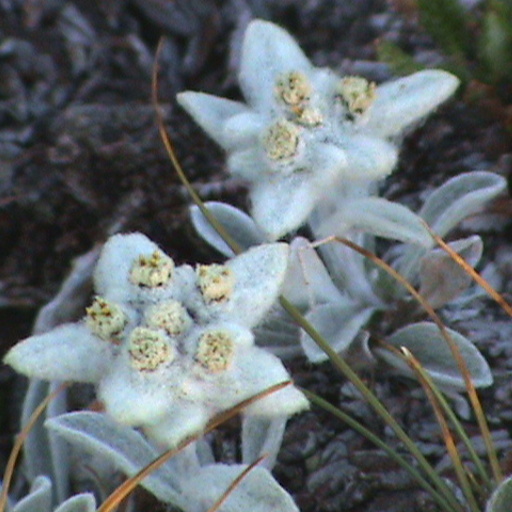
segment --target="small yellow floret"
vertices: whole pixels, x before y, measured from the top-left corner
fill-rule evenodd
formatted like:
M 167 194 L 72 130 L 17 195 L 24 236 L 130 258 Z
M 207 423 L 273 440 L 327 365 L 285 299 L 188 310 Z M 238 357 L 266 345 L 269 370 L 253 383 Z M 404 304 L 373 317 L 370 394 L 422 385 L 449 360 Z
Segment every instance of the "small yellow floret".
M 216 373 L 224 371 L 230 367 L 234 357 L 234 343 L 229 333 L 221 330 L 215 330 L 204 333 L 199 339 L 196 357 L 197 362 L 211 373 Z
M 166 284 L 172 279 L 174 272 L 174 261 L 162 252 L 157 250 L 150 255 L 141 255 L 135 262 L 131 270 L 130 277 L 131 282 L 139 286 L 154 288 L 162 286 Z
M 170 301 L 161 302 L 153 306 L 148 309 L 145 316 L 148 326 L 152 328 L 165 330 L 170 336 L 179 336 L 188 330 L 192 324 L 192 320 L 184 307 L 180 302 L 173 300 L 168 300 Z
M 370 107 L 374 100 L 376 95 L 376 86 L 374 82 L 370 82 L 364 78 L 355 76 L 347 76 L 342 79 L 339 84 L 337 90 L 339 96 L 351 114 L 362 114 Z
M 207 305 L 214 302 L 219 303 L 229 300 L 232 295 L 235 284 L 235 277 L 231 269 L 227 266 L 216 264 L 198 266 L 196 270 L 198 286 Z
M 111 340 L 117 338 L 122 332 L 127 323 L 127 319 L 125 314 L 119 306 L 98 296 L 94 300 L 90 307 L 86 307 L 86 324 L 93 333 L 104 340 Z
M 175 356 L 174 351 L 165 335 L 156 330 L 143 327 L 137 327 L 132 332 L 130 336 L 128 349 L 132 366 L 139 371 L 145 371 L 149 372 L 154 371 L 162 364 L 172 362 Z
M 287 105 L 294 106 L 302 104 L 310 99 L 312 92 L 312 87 L 306 75 L 297 71 L 293 71 L 278 77 L 276 88 L 277 96 L 283 100 Z
M 300 143 L 300 128 L 295 124 L 284 119 L 277 121 L 268 128 L 264 140 L 264 145 L 267 156 L 272 160 L 282 161 L 283 160 L 290 159 L 297 155 L 299 143 Z
M 311 127 L 320 126 L 323 122 L 323 117 L 320 111 L 311 107 L 306 107 L 297 111 L 297 117 L 296 121 L 300 124 L 304 126 Z

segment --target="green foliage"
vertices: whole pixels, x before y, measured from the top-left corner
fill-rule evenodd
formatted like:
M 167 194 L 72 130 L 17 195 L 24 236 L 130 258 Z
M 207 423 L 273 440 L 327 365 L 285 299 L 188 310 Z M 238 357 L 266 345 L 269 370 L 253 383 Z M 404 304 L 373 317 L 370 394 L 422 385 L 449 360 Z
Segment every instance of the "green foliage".
M 507 85 L 512 79 L 512 0 L 487 0 L 481 11 L 473 13 L 464 9 L 458 0 L 418 0 L 418 10 L 420 22 L 446 56 L 445 62 L 440 67 L 455 74 L 465 85 L 474 80 L 493 86 Z M 386 41 L 380 41 L 377 50 L 379 60 L 388 63 L 396 74 L 403 75 L 422 68 L 413 58 L 393 43 Z M 510 102 L 510 98 L 502 98 L 506 102 Z
M 416 62 L 413 57 L 408 54 L 392 41 L 380 40 L 377 46 L 377 53 L 379 61 L 388 63 L 395 75 L 404 76 L 421 70 L 425 67 Z
M 502 81 L 512 79 L 512 2 L 505 0 L 494 0 L 490 2 L 482 23 L 482 31 L 479 43 L 479 55 L 484 73 L 488 73 L 488 80 L 481 80 L 492 83 L 498 83 Z
M 470 51 L 470 47 L 471 37 L 468 26 L 468 17 L 458 0 L 418 0 L 418 4 L 421 22 L 426 29 L 437 43 L 447 54 L 457 58 L 467 56 Z
M 509 477 L 501 483 L 497 488 L 491 497 L 486 507 L 485 512 L 506 512 L 510 511 L 512 500 L 512 477 Z

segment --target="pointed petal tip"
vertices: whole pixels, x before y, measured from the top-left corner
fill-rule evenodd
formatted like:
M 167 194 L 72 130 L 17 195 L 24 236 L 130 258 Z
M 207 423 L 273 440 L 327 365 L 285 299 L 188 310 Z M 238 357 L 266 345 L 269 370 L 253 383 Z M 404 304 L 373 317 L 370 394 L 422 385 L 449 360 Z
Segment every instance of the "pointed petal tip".
M 271 417 L 282 416 L 292 416 L 310 409 L 310 404 L 305 395 L 294 386 L 290 385 L 257 401 L 244 410 L 247 415 Z
M 16 346 L 14 346 L 3 356 L 2 360 L 3 364 L 10 366 L 14 369 L 16 369 L 16 351 L 14 350 Z
M 248 25 L 245 34 L 245 38 L 252 38 L 259 39 L 263 36 L 272 32 L 277 34 L 286 33 L 286 31 L 277 25 L 271 22 L 261 19 L 257 18 L 252 20 Z
M 275 24 L 261 20 L 254 20 L 247 27 L 242 47 L 239 77 L 240 86 L 248 102 L 259 110 L 266 110 L 271 107 L 273 101 L 275 81 L 278 75 L 294 70 L 309 73 L 313 67 L 294 39 L 287 31 Z
M 441 103 L 454 94 L 461 82 L 459 78 L 453 74 L 443 70 L 435 69 L 431 69 L 418 72 L 424 78 L 432 82 L 432 89 L 435 89 Z

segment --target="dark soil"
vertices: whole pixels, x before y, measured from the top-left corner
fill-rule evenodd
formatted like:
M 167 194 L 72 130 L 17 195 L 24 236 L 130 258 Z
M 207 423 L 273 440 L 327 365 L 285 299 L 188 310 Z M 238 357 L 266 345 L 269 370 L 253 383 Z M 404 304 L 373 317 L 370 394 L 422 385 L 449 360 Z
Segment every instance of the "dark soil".
M 0 0 L 0 313 L 2 354 L 19 339 L 29 335 L 36 312 L 56 294 L 74 259 L 116 232 L 142 231 L 180 262 L 211 261 L 217 257 L 193 232 L 186 213 L 190 200 L 175 174 L 161 142 L 151 99 L 151 78 L 158 39 L 165 36 L 160 62 L 160 100 L 177 154 L 192 183 L 205 200 L 221 200 L 244 208 L 245 188 L 226 174 L 222 153 L 175 103 L 174 94 L 187 88 L 236 99 L 241 96 L 236 86 L 237 53 L 244 27 L 252 17 L 265 17 L 285 27 L 295 36 L 316 65 L 327 65 L 342 73 L 361 74 L 379 82 L 393 77 L 388 67 L 376 61 L 375 42 L 380 38 L 390 39 L 434 66 L 441 58 L 432 41 L 418 26 L 414 17 L 396 11 L 383 0 L 310 0 L 306 1 L 280 0 Z M 302 511 L 437 511 L 430 497 L 382 452 L 327 413 L 316 409 L 291 420 L 275 475 L 294 496 Z M 450 102 L 405 140 L 398 169 L 385 185 L 386 195 L 417 208 L 427 191 L 459 172 L 488 169 L 509 177 L 512 166 L 512 142 L 499 120 L 458 98 Z M 446 319 L 477 342 L 496 373 L 496 385 L 482 394 L 492 429 L 497 433 L 502 460 L 511 460 L 512 388 L 508 378 L 512 365 L 511 322 L 491 301 L 483 300 L 466 316 L 447 311 Z M 445 462 L 445 449 L 430 407 L 415 384 L 398 379 L 367 375 L 376 392 L 445 476 L 452 476 Z M 298 359 L 290 367 L 297 382 L 352 413 L 392 445 L 400 445 L 329 364 L 313 367 Z M 505 198 L 492 204 L 487 215 L 466 229 L 483 228 L 487 262 L 497 261 L 505 292 L 511 293 L 512 261 L 510 255 L 511 203 Z M 14 389 L 18 379 L 8 367 L 0 368 L 1 429 L 0 434 L 0 461 L 7 458 L 17 423 Z M 467 421 L 468 430 L 477 436 L 476 423 Z

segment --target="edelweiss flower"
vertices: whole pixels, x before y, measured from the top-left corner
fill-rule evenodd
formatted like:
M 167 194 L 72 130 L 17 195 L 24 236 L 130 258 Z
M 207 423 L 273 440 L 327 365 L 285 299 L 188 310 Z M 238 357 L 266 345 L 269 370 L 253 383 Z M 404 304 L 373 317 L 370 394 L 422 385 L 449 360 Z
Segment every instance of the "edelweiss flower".
M 61 326 L 47 333 L 28 338 L 12 348 L 4 361 L 28 376 L 51 380 L 65 380 L 96 383 L 99 398 L 104 402 L 107 413 L 123 424 L 142 427 L 150 437 L 166 445 L 174 445 L 186 437 L 201 430 L 213 416 L 274 385 L 290 379 L 278 358 L 256 346 L 250 329 L 260 321 L 277 297 L 287 269 L 288 248 L 287 244 L 267 244 L 251 250 L 221 265 L 204 265 L 195 269 L 186 265 L 176 268 L 172 259 L 142 234 L 115 235 L 105 245 L 95 272 L 95 289 L 98 294 L 80 322 Z M 247 407 L 245 415 L 289 416 L 307 407 L 307 401 L 296 388 L 289 386 Z
M 178 101 L 212 138 L 227 151 L 229 168 L 232 173 L 249 181 L 253 217 L 271 241 L 300 226 L 328 191 L 345 181 L 363 183 L 384 177 L 391 172 L 397 161 L 396 139 L 404 130 L 415 124 L 449 97 L 458 85 L 458 80 L 452 75 L 443 71 L 424 71 L 377 87 L 361 77 L 340 77 L 328 69 L 314 68 L 290 35 L 272 23 L 256 20 L 249 25 L 243 43 L 239 81 L 248 105 L 206 94 L 187 91 L 178 95 Z

